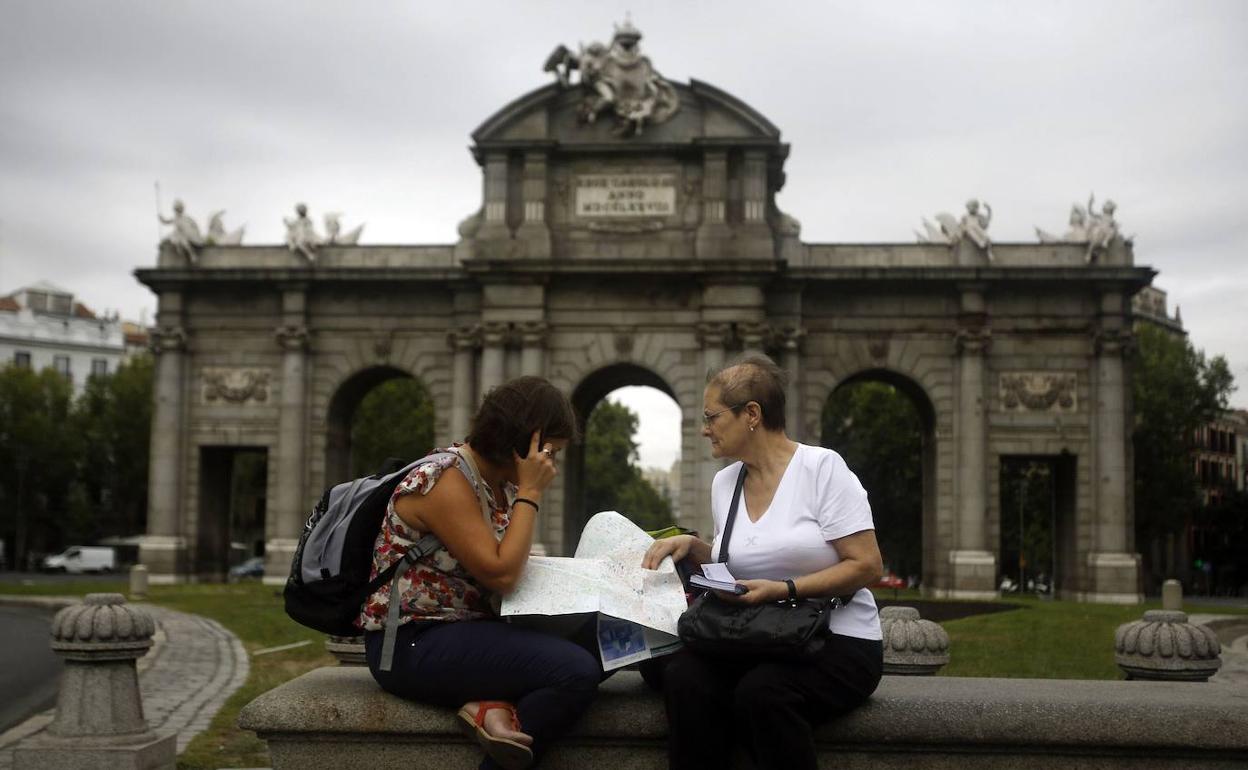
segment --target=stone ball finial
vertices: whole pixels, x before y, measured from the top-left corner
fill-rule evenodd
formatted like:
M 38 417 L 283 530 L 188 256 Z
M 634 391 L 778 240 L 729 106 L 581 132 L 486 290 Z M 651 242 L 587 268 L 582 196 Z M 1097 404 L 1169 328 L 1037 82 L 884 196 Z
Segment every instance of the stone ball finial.
M 94 593 L 86 596 L 83 603 L 64 608 L 54 617 L 51 627 L 52 649 L 60 655 L 70 660 L 96 661 L 136 659 L 143 656 L 152 645 L 155 623 L 149 614 L 143 610 L 126 604 L 124 596 L 118 593 Z
M 1129 679 L 1188 681 L 1205 681 L 1221 668 L 1220 643 L 1215 633 L 1206 626 L 1189 623 L 1186 613 L 1180 611 L 1160 610 L 1145 611 L 1143 619 L 1119 625 L 1115 633 L 1115 662 Z
M 884 661 L 883 670 L 885 674 L 912 675 L 931 675 L 949 662 L 949 637 L 943 628 L 933 621 L 921 619 L 919 611 L 913 607 L 893 606 L 881 609 L 880 615 L 883 638 Z

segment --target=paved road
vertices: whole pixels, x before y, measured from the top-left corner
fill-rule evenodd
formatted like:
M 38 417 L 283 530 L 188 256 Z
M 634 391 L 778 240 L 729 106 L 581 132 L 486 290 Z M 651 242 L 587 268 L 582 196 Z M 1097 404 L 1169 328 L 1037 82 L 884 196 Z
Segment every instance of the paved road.
M 63 665 L 61 660 L 49 647 L 49 628 L 53 611 L 32 608 L 0 607 L 0 692 L 6 695 L 0 699 L 0 734 L 32 715 L 55 705 L 58 684 Z

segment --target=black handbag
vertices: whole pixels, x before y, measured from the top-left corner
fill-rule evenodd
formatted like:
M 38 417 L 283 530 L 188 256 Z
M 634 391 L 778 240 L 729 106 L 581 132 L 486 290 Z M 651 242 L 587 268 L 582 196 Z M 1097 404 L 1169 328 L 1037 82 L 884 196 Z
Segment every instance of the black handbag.
M 799 661 L 809 659 L 821 652 L 829 635 L 828 614 L 845 603 L 845 598 L 791 600 L 755 605 L 740 605 L 727 602 L 708 591 L 695 599 L 678 621 L 678 636 L 689 648 L 699 653 L 727 657 L 757 657 Z M 727 562 L 728 548 L 747 470 L 743 464 L 736 483 L 720 547 L 719 562 Z

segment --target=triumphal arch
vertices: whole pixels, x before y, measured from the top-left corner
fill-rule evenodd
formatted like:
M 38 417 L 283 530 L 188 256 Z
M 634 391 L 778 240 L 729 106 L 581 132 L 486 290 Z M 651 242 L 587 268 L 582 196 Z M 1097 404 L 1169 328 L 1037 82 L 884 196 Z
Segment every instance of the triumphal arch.
M 1131 507 L 1130 406 L 1123 351 L 1130 338 L 1130 299 L 1154 274 L 1134 265 L 1131 244 L 1119 236 L 1110 206 L 1072 211 L 1071 232 L 1028 243 L 992 243 L 990 207 L 974 200 L 964 216 L 924 221 L 918 243 L 805 243 L 797 221 L 776 208 L 789 149 L 778 128 L 748 104 L 705 82 L 668 82 L 639 50 L 640 33 L 626 23 L 608 44 L 556 49 L 546 64 L 555 81 L 504 105 L 473 133 L 471 150 L 483 173 L 482 207 L 462 222 L 454 245 L 357 245 L 336 226 L 320 234 L 303 209 L 288 221 L 288 244 L 249 246 L 218 230 L 216 239 L 177 217 L 155 267 L 139 269 L 136 276 L 160 296 L 154 339 L 157 367 L 148 528 L 141 552 L 154 577 L 168 581 L 218 575 L 230 533 L 220 520 L 230 452 L 264 452 L 268 474 L 262 526 L 269 580 L 283 580 L 305 516 L 325 486 L 348 477 L 351 412 L 373 385 L 396 376 L 418 378 L 433 397 L 438 442 L 461 438 L 481 394 L 513 375 L 543 374 L 572 396 L 582 416 L 617 386 L 650 384 L 672 396 L 683 414 L 680 523 L 709 532 L 708 485 L 718 466 L 699 434 L 704 375 L 741 351 L 766 351 L 792 373 L 786 420 L 795 439 L 818 443 L 821 410 L 837 386 L 864 378 L 893 382 L 913 399 L 923 417 L 923 585 L 935 596 L 988 597 L 997 594 L 1000 522 L 999 468 L 1007 457 L 1049 458 L 1060 475 L 1055 504 L 1058 593 L 1098 601 L 1135 602 L 1139 593 Z M 580 459 L 574 450 L 540 517 L 540 542 L 548 553 L 569 553 L 584 519 Z

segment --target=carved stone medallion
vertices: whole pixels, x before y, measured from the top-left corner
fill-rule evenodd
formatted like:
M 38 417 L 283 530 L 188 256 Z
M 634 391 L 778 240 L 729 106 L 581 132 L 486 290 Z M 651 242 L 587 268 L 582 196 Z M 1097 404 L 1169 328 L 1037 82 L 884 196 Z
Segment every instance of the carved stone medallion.
M 1077 411 L 1077 375 L 1072 372 L 1012 372 L 1000 374 L 1000 397 L 1005 411 L 1022 411 L 1067 413 Z
M 228 403 L 232 404 L 265 403 L 269 400 L 271 374 L 267 369 L 250 368 L 205 367 L 202 371 L 202 401 L 206 404 Z

